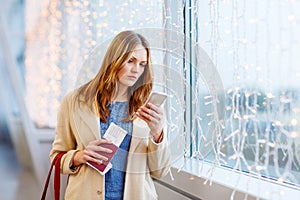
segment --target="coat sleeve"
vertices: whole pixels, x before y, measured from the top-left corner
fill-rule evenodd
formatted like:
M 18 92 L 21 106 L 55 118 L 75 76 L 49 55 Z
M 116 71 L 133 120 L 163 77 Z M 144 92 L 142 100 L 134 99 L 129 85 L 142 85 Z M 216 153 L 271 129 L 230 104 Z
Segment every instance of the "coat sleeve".
M 58 153 L 63 151 L 67 153 L 62 157 L 61 162 L 61 173 L 68 174 L 72 174 L 77 173 L 80 167 L 72 168 L 71 167 L 73 163 L 73 158 L 77 150 L 76 149 L 77 144 L 74 135 L 70 121 L 72 104 L 74 103 L 73 97 L 73 93 L 68 93 L 63 99 L 58 113 L 56 130 L 55 131 L 55 138 L 53 142 L 51 151 L 50 152 L 50 159 L 52 163 L 52 161 Z
M 151 139 L 149 140 L 148 149 L 148 164 L 150 171 L 151 175 L 155 178 L 160 178 L 166 175 L 169 171 L 171 163 L 171 158 L 170 151 L 168 145 L 167 138 L 167 134 L 166 136 L 167 131 L 168 130 L 164 129 L 164 137 L 162 142 L 157 144 Z

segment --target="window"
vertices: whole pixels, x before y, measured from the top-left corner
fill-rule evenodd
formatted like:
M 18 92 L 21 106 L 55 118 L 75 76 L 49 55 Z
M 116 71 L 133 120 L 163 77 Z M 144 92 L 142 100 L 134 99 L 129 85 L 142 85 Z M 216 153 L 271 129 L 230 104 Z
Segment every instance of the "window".
M 295 1 L 239 1 L 235 0 L 225 1 L 195 1 L 191 2 L 191 19 L 190 23 L 191 37 L 195 45 L 191 44 L 193 48 L 191 55 L 196 64 L 191 66 L 192 96 L 190 108 L 191 121 L 191 157 L 196 159 L 203 160 L 253 174 L 260 175 L 277 181 L 299 186 L 300 182 L 299 163 L 295 156 L 295 142 L 299 137 L 299 108 L 300 104 L 299 97 L 299 59 L 296 55 L 300 48 L 299 40 L 296 36 L 299 31 L 299 14 L 295 11 L 300 8 L 300 3 Z M 213 64 L 209 68 L 217 68 L 217 74 L 210 73 L 211 77 L 207 77 L 208 68 L 203 68 L 201 60 L 206 52 Z M 225 90 L 219 90 L 222 86 Z

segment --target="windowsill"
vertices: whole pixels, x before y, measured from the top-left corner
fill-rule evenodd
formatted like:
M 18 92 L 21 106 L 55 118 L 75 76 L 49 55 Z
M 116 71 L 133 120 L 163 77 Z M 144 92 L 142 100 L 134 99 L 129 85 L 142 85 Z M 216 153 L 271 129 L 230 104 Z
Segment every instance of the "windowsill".
M 185 158 L 173 163 L 173 174 L 182 171 L 187 174 L 186 181 L 191 181 L 195 181 L 195 177 L 200 178 L 196 184 L 198 188 L 203 186 L 203 184 L 208 185 L 213 188 L 215 184 L 217 184 L 230 189 L 233 191 L 241 192 L 248 195 L 265 199 L 270 199 L 274 200 L 279 199 L 298 199 L 300 195 L 300 191 L 298 187 L 291 185 L 284 184 L 262 177 L 259 178 L 253 175 L 242 172 L 232 170 L 228 168 L 217 166 L 213 167 L 210 163 L 200 162 L 194 159 Z M 187 192 L 196 194 L 198 192 L 188 191 L 192 189 L 188 185 L 190 184 L 182 184 L 187 186 L 187 189 L 181 188 L 182 189 L 187 191 Z M 174 186 L 174 183 L 176 186 L 176 177 L 174 181 L 163 179 L 169 184 Z M 180 182 L 185 182 L 185 180 L 180 179 Z M 217 192 L 217 191 L 212 189 L 212 192 Z M 195 185 L 195 182 L 192 183 Z

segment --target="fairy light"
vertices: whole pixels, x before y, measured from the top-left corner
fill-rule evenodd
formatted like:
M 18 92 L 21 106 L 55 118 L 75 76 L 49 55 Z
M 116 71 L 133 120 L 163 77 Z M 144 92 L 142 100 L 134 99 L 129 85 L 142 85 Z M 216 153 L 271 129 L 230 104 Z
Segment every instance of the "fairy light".
M 290 182 L 299 184 L 299 177 L 293 168 L 294 151 L 293 146 L 294 140 L 299 137 L 299 114 L 300 110 L 298 97 L 293 97 L 299 84 L 294 83 L 299 77 L 299 60 L 296 56 L 300 48 L 300 42 L 296 35 L 299 30 L 299 15 L 294 11 L 299 8 L 300 3 L 292 0 L 288 1 L 281 0 L 261 2 L 257 0 L 252 2 L 231 0 L 229 1 L 206 1 L 207 8 L 202 4 L 202 13 L 198 13 L 198 19 L 202 26 L 198 29 L 201 46 L 210 53 L 211 58 L 222 73 L 224 69 L 231 72 L 231 76 L 224 72 L 224 78 L 226 85 L 228 103 L 225 108 L 228 116 L 221 146 L 225 156 L 224 161 L 231 160 L 230 166 L 237 169 L 247 169 L 255 174 L 278 177 L 279 182 Z M 211 106 L 214 98 L 204 98 L 202 104 L 207 112 L 202 114 L 202 123 L 218 114 L 213 111 Z M 216 158 L 210 160 L 217 164 L 221 155 L 212 148 Z M 210 145 L 209 140 L 205 144 L 205 148 Z M 210 10 L 209 15 L 203 10 Z M 232 76 L 232 82 L 227 80 Z M 214 123 L 209 122 L 211 127 Z M 270 170 L 270 166 L 275 168 Z M 254 159 L 250 160 L 253 155 Z
M 162 27 L 162 14 L 163 0 L 152 1 L 148 0 L 142 2 L 136 1 L 123 3 L 109 2 L 104 1 L 72 0 L 59 1 L 57 0 L 51 0 L 45 2 L 27 1 L 26 28 L 26 58 L 25 62 L 26 68 L 26 103 L 29 109 L 30 115 L 39 127 L 55 127 L 56 121 L 56 114 L 62 97 L 69 91 L 76 87 L 76 81 L 81 65 L 95 46 L 110 38 L 117 32 L 125 28 L 130 29 L 146 27 Z M 113 9 L 121 12 L 112 12 Z M 95 74 L 90 71 L 86 74 Z M 41 5 L 31 6 L 34 4 L 39 4 Z M 30 17 L 35 15 L 36 18 Z M 139 24 L 137 28 L 135 24 Z M 35 77 L 34 79 L 29 77 Z

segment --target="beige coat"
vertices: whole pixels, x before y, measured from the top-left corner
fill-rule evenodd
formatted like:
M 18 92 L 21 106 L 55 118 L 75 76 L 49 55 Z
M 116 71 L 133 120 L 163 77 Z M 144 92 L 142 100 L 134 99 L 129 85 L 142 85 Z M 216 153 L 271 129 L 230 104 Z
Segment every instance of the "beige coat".
M 85 164 L 79 166 L 75 169 L 70 169 L 75 151 L 84 149 L 90 141 L 100 138 L 100 128 L 99 119 L 85 104 L 78 105 L 74 100 L 74 96 L 75 92 L 70 92 L 63 100 L 59 112 L 55 138 L 50 155 L 51 162 L 56 154 L 61 151 L 68 151 L 62 158 L 61 163 L 61 172 L 64 174 L 69 174 L 68 184 L 65 193 L 65 200 L 80 200 L 84 199 L 93 200 L 99 200 L 104 199 L 104 176 L 100 175 L 97 171 Z M 124 200 L 144 200 L 157 199 L 157 194 L 153 182 L 152 177 L 159 178 L 167 174 L 170 166 L 170 153 L 168 149 L 167 142 L 164 136 L 164 141 L 159 144 L 154 143 L 149 137 L 149 129 L 146 123 L 139 119 L 133 120 L 133 127 L 132 138 L 128 156 L 127 168 L 125 180 L 124 196 Z

